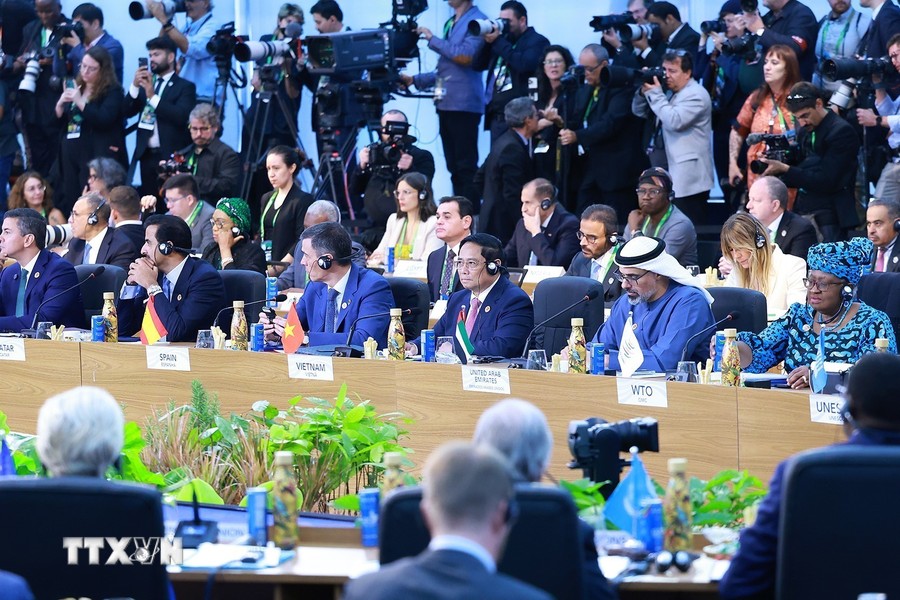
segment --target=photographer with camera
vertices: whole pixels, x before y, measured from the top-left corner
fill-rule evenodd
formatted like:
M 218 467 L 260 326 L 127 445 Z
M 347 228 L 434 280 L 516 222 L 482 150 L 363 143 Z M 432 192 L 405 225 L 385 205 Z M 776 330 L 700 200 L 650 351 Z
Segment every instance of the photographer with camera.
M 636 67 L 640 65 L 630 37 L 623 39 L 619 36 L 618 30 L 614 27 L 604 28 L 601 43 L 608 52 L 620 66 Z M 626 12 L 621 15 L 628 18 L 636 25 L 646 25 L 647 8 L 652 4 L 654 0 L 629 0 Z M 617 15 L 609 15 L 614 17 Z
M 191 137 L 187 126 L 190 114 L 196 103 L 196 89 L 193 83 L 182 78 L 174 71 L 177 47 L 169 37 L 157 37 L 145 43 L 149 54 L 147 65 L 140 63 L 125 98 L 125 116 L 130 117 L 141 114 L 137 125 L 135 146 L 128 181 L 132 181 L 136 164 L 140 162 L 141 195 L 155 195 L 159 193 L 159 163 L 190 143 Z
M 240 156 L 229 146 L 216 137 L 220 124 L 218 113 L 215 107 L 209 104 L 198 104 L 189 115 L 189 129 L 193 144 L 177 153 L 186 157 L 186 164 L 197 182 L 200 198 L 209 201 L 219 198 L 234 196 L 239 181 L 241 168 Z
M 104 47 L 110 54 L 118 80 L 123 83 L 124 64 L 124 51 L 121 43 L 104 30 L 104 16 L 102 10 L 92 3 L 84 3 L 77 6 L 72 12 L 73 30 L 66 36 L 62 38 L 61 42 L 70 47 L 68 58 L 72 65 L 73 71 L 78 71 L 82 59 L 86 51 L 96 45 Z
M 383 230 L 390 215 L 396 212 L 394 193 L 398 179 L 405 173 L 412 171 L 421 173 L 427 177 L 428 181 L 432 181 L 435 173 L 435 163 L 431 153 L 414 145 L 415 138 L 408 135 L 409 126 L 407 116 L 399 110 L 389 110 L 382 115 L 378 142 L 363 147 L 359 153 L 358 169 L 354 171 L 350 184 L 350 193 L 355 196 L 362 195 L 366 214 L 373 229 Z
M 660 42 L 656 44 L 644 34 L 640 39 L 632 42 L 636 51 L 638 51 L 642 66 L 651 67 L 659 66 L 663 62 L 665 53 L 671 50 L 687 50 L 695 59 L 700 36 L 690 25 L 682 21 L 678 8 L 672 3 L 665 1 L 655 2 L 648 7 L 646 17 L 649 24 L 658 26 L 660 34 Z
M 184 5 L 187 19 L 183 28 L 179 30 L 173 23 L 173 15 L 167 14 L 164 3 L 154 0 L 145 0 L 147 11 L 162 24 L 159 36 L 171 38 L 181 53 L 179 75 L 183 78 L 196 84 L 197 103 L 214 103 L 214 93 L 218 71 L 213 55 L 207 50 L 207 45 L 220 29 L 220 24 L 211 12 L 213 7 L 211 0 L 186 0 Z M 230 196 L 230 192 L 219 196 Z
M 871 18 L 851 6 L 851 0 L 828 0 L 831 10 L 819 22 L 819 30 L 815 46 L 817 65 L 816 70 L 811 81 L 815 85 L 831 92 L 835 91 L 841 86 L 839 82 L 823 76 L 821 69 L 823 61 L 834 58 L 854 58 L 871 22 Z
M 529 95 L 528 81 L 539 67 L 543 51 L 551 42 L 528 24 L 527 10 L 519 0 L 508 0 L 501 5 L 499 17 L 496 21 L 481 22 L 469 28 L 481 27 L 485 48 L 474 60 L 473 68 L 478 71 L 486 70 L 488 74 L 485 86 L 485 130 L 490 131 L 492 145 L 508 128 L 504 119 L 504 108 L 511 99 Z M 486 32 L 482 31 L 488 23 L 491 28 Z
M 824 242 L 831 242 L 846 239 L 849 231 L 860 223 L 856 210 L 855 187 L 858 153 L 860 145 L 859 138 L 852 126 L 825 106 L 823 92 L 808 82 L 799 82 L 792 87 L 785 102 L 798 124 L 799 165 L 793 166 L 768 158 L 759 159 L 769 167 L 761 174 L 779 176 L 786 185 L 800 189 L 794 208 L 795 213 L 808 216 L 817 226 Z
M 690 219 L 695 225 L 707 221 L 706 202 L 714 183 L 712 158 L 709 151 L 712 107 L 709 94 L 693 77 L 693 62 L 691 52 L 684 50 L 668 50 L 663 57 L 664 80 L 668 91 L 664 90 L 660 79 L 654 75 L 652 82 L 645 82 L 633 97 L 632 110 L 637 117 L 655 118 L 657 133 L 651 139 L 652 149 L 648 148 L 651 166 L 666 168 L 671 175 L 673 183 L 674 202 Z M 661 164 L 657 143 L 663 141 L 666 164 Z
M 763 5 L 770 9 L 766 16 L 760 17 L 757 0 L 746 0 L 742 1 L 743 13 L 738 26 L 755 36 L 764 53 L 774 45 L 788 45 L 796 54 L 799 62 L 801 78 L 807 81 L 811 79 L 816 65 L 815 44 L 818 34 L 818 23 L 811 9 L 797 0 L 763 0 Z

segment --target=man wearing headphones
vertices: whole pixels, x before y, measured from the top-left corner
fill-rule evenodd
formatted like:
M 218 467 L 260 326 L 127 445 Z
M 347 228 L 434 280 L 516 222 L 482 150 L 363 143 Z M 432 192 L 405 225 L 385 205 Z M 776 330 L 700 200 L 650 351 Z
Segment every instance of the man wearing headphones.
M 360 347 L 370 336 L 377 341 L 380 349 L 386 346 L 390 309 L 394 307 L 394 299 L 387 281 L 380 275 L 353 263 L 354 254 L 349 233 L 337 222 L 324 222 L 305 229 L 301 236 L 301 256 L 295 256 L 295 262 L 298 258 L 310 277 L 304 293 L 297 303 L 297 312 L 310 346 L 346 344 L 348 331 L 354 326 L 354 333 L 348 344 Z M 272 321 L 262 312 L 259 321 L 264 324 L 267 339 L 281 339 L 287 319 L 278 316 Z
M 613 262 L 617 245 L 622 238 L 618 233 L 617 215 L 614 208 L 603 204 L 595 204 L 586 208 L 581 216 L 580 229 L 575 233 L 580 243 L 580 251 L 573 259 L 566 275 L 591 278 L 602 283 L 604 287 L 604 302 L 614 302 L 622 293 L 621 283 L 614 277 L 615 267 Z
M 843 416 L 850 432 L 846 444 L 866 446 L 900 446 L 900 404 L 896 401 L 900 393 L 900 380 L 895 376 L 900 369 L 900 357 L 891 353 L 873 353 L 862 357 L 851 370 L 845 395 L 846 401 Z M 755 523 L 741 532 L 740 549 L 731 562 L 730 567 L 721 581 L 719 590 L 721 598 L 757 598 L 774 597 L 775 580 L 779 541 L 778 536 L 784 475 L 791 462 L 790 458 L 778 465 L 770 483 L 769 492 L 759 506 Z M 867 490 L 860 490 L 861 500 L 866 496 Z M 826 556 L 828 549 L 822 548 Z
M 873 243 L 875 247 L 871 264 L 872 272 L 900 272 L 900 247 L 895 246 L 900 228 L 900 202 L 892 199 L 871 199 L 868 205 L 866 213 L 866 222 L 867 236 Z
M 74 265 L 87 264 L 111 264 L 127 270 L 130 264 L 141 255 L 127 234 L 116 229 L 108 227 L 111 209 L 109 203 L 97 192 L 89 192 L 78 199 L 74 205 L 70 217 L 73 239 L 64 258 Z
M 638 236 L 650 236 L 664 240 L 667 253 L 675 258 L 682 266 L 698 265 L 696 230 L 693 223 L 673 202 L 675 195 L 672 178 L 666 170 L 658 167 L 652 167 L 640 174 L 636 191 L 639 208 L 630 212 L 624 234 L 626 242 Z
M 521 192 L 521 218 L 516 225 L 513 236 L 507 244 L 504 251 L 508 267 L 524 267 L 530 265 L 559 266 L 567 268 L 578 249 L 578 219 L 557 202 L 557 189 L 548 179 L 538 178 L 526 183 Z
M 194 341 L 199 330 L 209 328 L 213 323 L 217 314 L 226 304 L 225 287 L 220 275 L 210 263 L 190 256 L 191 231 L 184 219 L 171 215 L 153 215 L 145 221 L 145 242 L 141 250 L 141 256 L 129 266 L 127 278 L 118 302 L 119 336 L 136 336 L 141 329 L 147 297 L 154 297 L 154 306 L 159 319 L 167 331 L 166 341 L 175 342 Z
M 461 242 L 456 265 L 459 279 L 465 289 L 452 294 L 447 303 L 447 309 L 434 328 L 436 338 L 443 336 L 455 336 L 458 320 L 465 314 L 465 328 L 473 347 L 472 355 L 481 356 L 517 357 L 521 355 L 526 339 L 534 324 L 534 312 L 532 302 L 526 293 L 510 281 L 502 264 L 503 249 L 499 240 L 490 234 L 472 234 Z M 465 362 L 465 353 L 457 340 L 455 344 L 456 354 Z

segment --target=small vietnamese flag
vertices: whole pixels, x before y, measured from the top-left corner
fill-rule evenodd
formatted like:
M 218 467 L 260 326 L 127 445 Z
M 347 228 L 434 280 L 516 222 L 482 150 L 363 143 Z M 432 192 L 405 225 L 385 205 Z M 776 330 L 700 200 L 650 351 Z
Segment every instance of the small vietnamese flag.
M 289 309 L 282 339 L 283 348 L 285 353 L 290 354 L 295 353 L 302 344 L 305 338 L 305 333 L 300 322 L 296 309 L 296 305 L 292 303 Z
M 144 316 L 142 322 L 142 326 L 139 335 L 141 342 L 145 345 L 153 345 L 168 333 L 157 313 L 154 302 L 155 296 L 151 296 L 147 302 Z

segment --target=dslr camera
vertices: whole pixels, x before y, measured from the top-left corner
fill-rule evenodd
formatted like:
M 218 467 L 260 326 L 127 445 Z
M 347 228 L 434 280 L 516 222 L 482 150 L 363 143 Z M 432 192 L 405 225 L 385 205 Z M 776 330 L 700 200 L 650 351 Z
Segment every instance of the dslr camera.
M 738 38 L 725 39 L 722 44 L 722 53 L 726 55 L 737 56 L 745 58 L 749 60 L 756 56 L 756 46 L 758 39 L 757 34 L 746 32 Z
M 665 87 L 666 79 L 666 73 L 663 67 L 648 68 L 643 70 L 619 66 L 605 66 L 600 73 L 600 78 L 601 84 L 605 87 L 617 88 L 618 87 L 631 87 L 648 83 L 653 83 L 654 77 Z
M 164 181 L 175 174 L 184 173 L 192 173 L 191 167 L 187 164 L 187 159 L 185 155 L 176 152 L 171 154 L 169 158 L 158 165 L 157 170 L 160 181 Z
M 394 169 L 409 146 L 415 139 L 408 135 L 409 129 L 409 123 L 394 121 L 387 121 L 380 131 L 381 135 L 388 136 L 388 141 L 381 140 L 368 146 L 369 150 L 369 163 L 373 170 L 388 169 Z
M 777 134 L 760 133 L 747 135 L 746 143 L 751 146 L 761 142 L 766 144 L 766 149 L 761 155 L 767 159 L 774 160 L 790 165 L 796 165 L 799 161 L 799 148 L 797 142 L 796 133 L 793 129 L 785 133 Z M 768 165 L 760 160 L 752 160 L 749 166 L 750 170 L 757 175 L 761 174 L 767 169 Z
M 484 36 L 490 33 L 495 27 L 501 36 L 505 34 L 509 31 L 509 19 L 499 18 L 496 19 L 475 19 L 469 22 L 468 29 L 468 34 L 475 36 Z

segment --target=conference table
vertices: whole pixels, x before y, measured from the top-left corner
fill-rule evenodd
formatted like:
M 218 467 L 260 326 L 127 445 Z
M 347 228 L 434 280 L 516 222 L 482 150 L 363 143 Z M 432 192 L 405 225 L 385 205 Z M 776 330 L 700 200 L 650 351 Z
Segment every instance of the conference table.
M 327 365 L 326 373 L 313 373 L 320 379 L 305 379 L 302 367 L 307 359 L 273 352 L 259 353 L 196 349 L 183 346 L 151 346 L 20 339 L 24 360 L 6 360 L 0 351 L 0 376 L 5 392 L 0 404 L 13 431 L 34 433 L 39 408 L 47 397 L 80 384 L 105 388 L 122 404 L 127 418 L 142 424 L 157 410 L 164 410 L 171 401 L 178 405 L 190 403 L 192 380 L 200 381 L 208 391 L 217 395 L 223 414 L 248 412 L 255 401 L 264 399 L 283 409 L 297 396 L 333 399 L 344 383 L 352 400 L 368 400 L 380 412 L 400 412 L 412 419 L 402 442 L 413 450 L 411 457 L 417 473 L 431 450 L 451 439 L 470 439 L 480 413 L 505 396 L 529 400 L 545 411 L 554 439 L 549 475 L 556 479 L 578 479 L 582 472 L 569 469 L 569 422 L 598 416 L 610 422 L 645 416 L 658 419 L 660 453 L 645 452 L 641 455 L 651 475 L 660 483 L 667 481 L 666 462 L 672 456 L 688 459 L 688 473 L 705 479 L 724 469 L 745 469 L 767 482 L 778 462 L 793 453 L 843 440 L 842 428 L 832 423 L 813 422 L 809 392 L 724 387 L 711 385 L 509 369 L 492 365 L 463 366 L 414 362 L 314 357 Z

